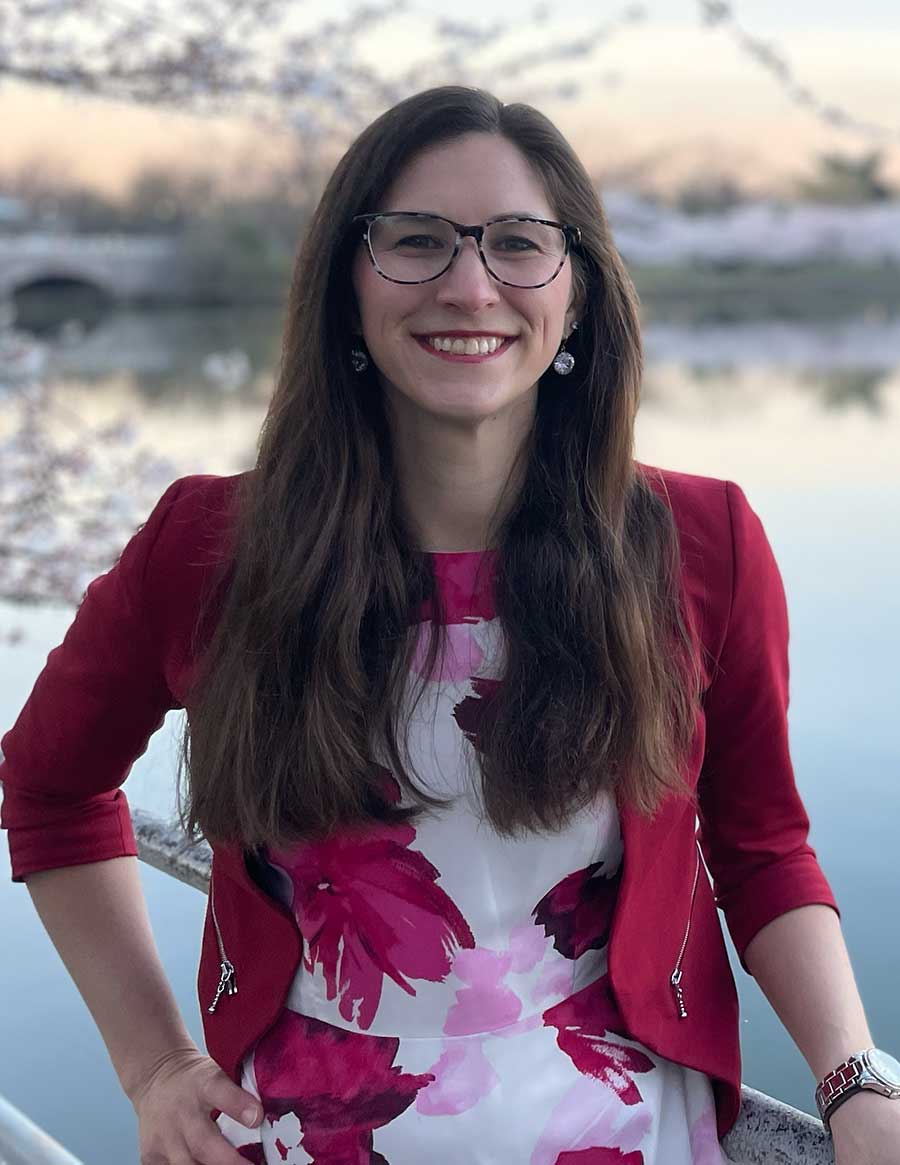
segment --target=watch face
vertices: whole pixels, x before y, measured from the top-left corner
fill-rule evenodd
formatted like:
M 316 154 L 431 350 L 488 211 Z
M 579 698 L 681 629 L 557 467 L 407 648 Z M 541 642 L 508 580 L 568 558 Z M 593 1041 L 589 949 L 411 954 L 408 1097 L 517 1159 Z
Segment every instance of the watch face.
M 875 1049 L 868 1053 L 866 1059 L 871 1070 L 893 1088 L 900 1089 L 900 1061 L 882 1051 Z

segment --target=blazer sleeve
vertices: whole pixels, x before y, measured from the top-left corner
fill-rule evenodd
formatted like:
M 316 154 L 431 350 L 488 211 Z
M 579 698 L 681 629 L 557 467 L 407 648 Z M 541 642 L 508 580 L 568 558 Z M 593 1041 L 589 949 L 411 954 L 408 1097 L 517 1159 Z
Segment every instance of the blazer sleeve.
M 165 681 L 161 659 L 163 632 L 147 598 L 154 570 L 153 553 L 185 480 L 180 478 L 167 489 L 146 521 L 126 545 L 114 567 L 90 583 L 62 643 L 53 649 L 13 727 L 1 739 L 3 799 L 0 823 L 8 832 L 13 881 L 21 881 L 32 872 L 137 854 L 127 799 L 119 787 L 170 709 L 178 706 Z
M 717 904 L 722 909 L 743 967 L 746 947 L 757 932 L 777 916 L 800 906 L 819 903 L 838 909 L 831 889 L 808 842 L 809 820 L 797 790 L 788 740 L 789 669 L 788 656 L 789 623 L 782 577 L 761 522 L 738 485 L 724 483 L 732 548 L 732 580 L 727 626 L 712 681 L 705 695 L 706 743 L 698 790 L 701 847 L 713 881 Z

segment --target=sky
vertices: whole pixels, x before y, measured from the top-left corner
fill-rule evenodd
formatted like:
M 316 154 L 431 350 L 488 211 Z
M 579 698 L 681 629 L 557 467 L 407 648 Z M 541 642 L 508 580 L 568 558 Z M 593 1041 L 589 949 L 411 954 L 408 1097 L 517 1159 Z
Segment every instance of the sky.
M 885 156 L 884 174 L 900 185 L 900 7 L 895 0 L 862 0 L 854 5 L 831 0 L 736 0 L 733 6 L 739 26 L 754 37 L 765 39 L 789 60 L 795 76 L 825 102 L 836 104 L 853 116 L 894 128 L 893 138 L 883 141 L 829 126 L 792 102 L 774 78 L 738 46 L 726 29 L 702 27 L 697 0 L 646 0 L 647 21 L 622 27 L 588 62 L 564 69 L 582 78 L 582 94 L 573 101 L 547 101 L 541 106 L 563 129 L 590 168 L 602 180 L 649 158 L 659 184 L 677 184 L 687 175 L 724 168 L 753 189 L 776 189 L 813 170 L 817 152 L 836 150 L 858 155 L 879 145 Z M 143 165 L 202 166 L 215 160 L 236 182 L 251 158 L 279 160 L 287 147 L 284 139 L 238 121 L 203 119 L 169 111 L 156 112 L 8 82 L 0 84 L 1 168 L 35 165 L 108 191 L 120 190 Z M 428 17 L 414 14 L 369 37 L 365 54 L 383 67 L 397 67 L 415 53 Z M 551 1 L 550 31 L 523 26 L 513 42 L 533 49 L 544 37 L 576 37 L 587 25 L 584 5 L 573 0 Z M 479 26 L 500 19 L 510 21 L 530 7 L 507 0 L 453 0 L 452 18 Z M 305 0 L 293 9 L 298 26 L 312 26 L 332 13 L 348 11 L 349 0 Z M 415 0 L 416 14 L 448 15 L 445 0 Z M 590 9 L 604 19 L 616 17 L 624 5 L 601 4 Z M 497 90 L 506 98 L 515 98 L 515 90 L 498 79 Z

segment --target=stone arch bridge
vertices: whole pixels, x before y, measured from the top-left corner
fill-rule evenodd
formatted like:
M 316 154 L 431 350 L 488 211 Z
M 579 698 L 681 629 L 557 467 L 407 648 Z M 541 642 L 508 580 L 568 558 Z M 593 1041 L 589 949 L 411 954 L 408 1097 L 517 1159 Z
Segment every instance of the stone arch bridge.
M 12 297 L 16 292 L 35 284 L 61 281 L 81 283 L 95 288 L 116 301 L 183 299 L 188 291 L 187 282 L 178 239 L 170 236 L 106 235 L 72 235 L 45 233 L 29 233 L 17 235 L 0 235 L 0 301 Z

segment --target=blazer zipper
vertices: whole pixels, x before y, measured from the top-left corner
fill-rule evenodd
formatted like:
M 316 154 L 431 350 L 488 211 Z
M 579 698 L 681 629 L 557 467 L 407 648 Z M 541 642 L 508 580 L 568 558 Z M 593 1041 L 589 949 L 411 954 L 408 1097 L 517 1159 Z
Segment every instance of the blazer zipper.
M 238 993 L 235 968 L 228 958 L 225 949 L 215 910 L 213 886 L 213 882 L 211 877 L 209 890 L 211 911 L 220 957 L 220 977 L 213 1000 L 207 1010 L 209 1014 L 214 1012 L 223 993 L 230 995 L 234 995 Z
M 674 993 L 680 1019 L 688 1018 L 688 1013 L 684 1001 L 684 995 L 682 983 L 683 977 L 682 965 L 690 933 L 693 911 L 700 871 L 700 855 L 698 842 L 696 862 L 688 919 L 681 946 L 675 966 L 670 977 L 670 983 Z

